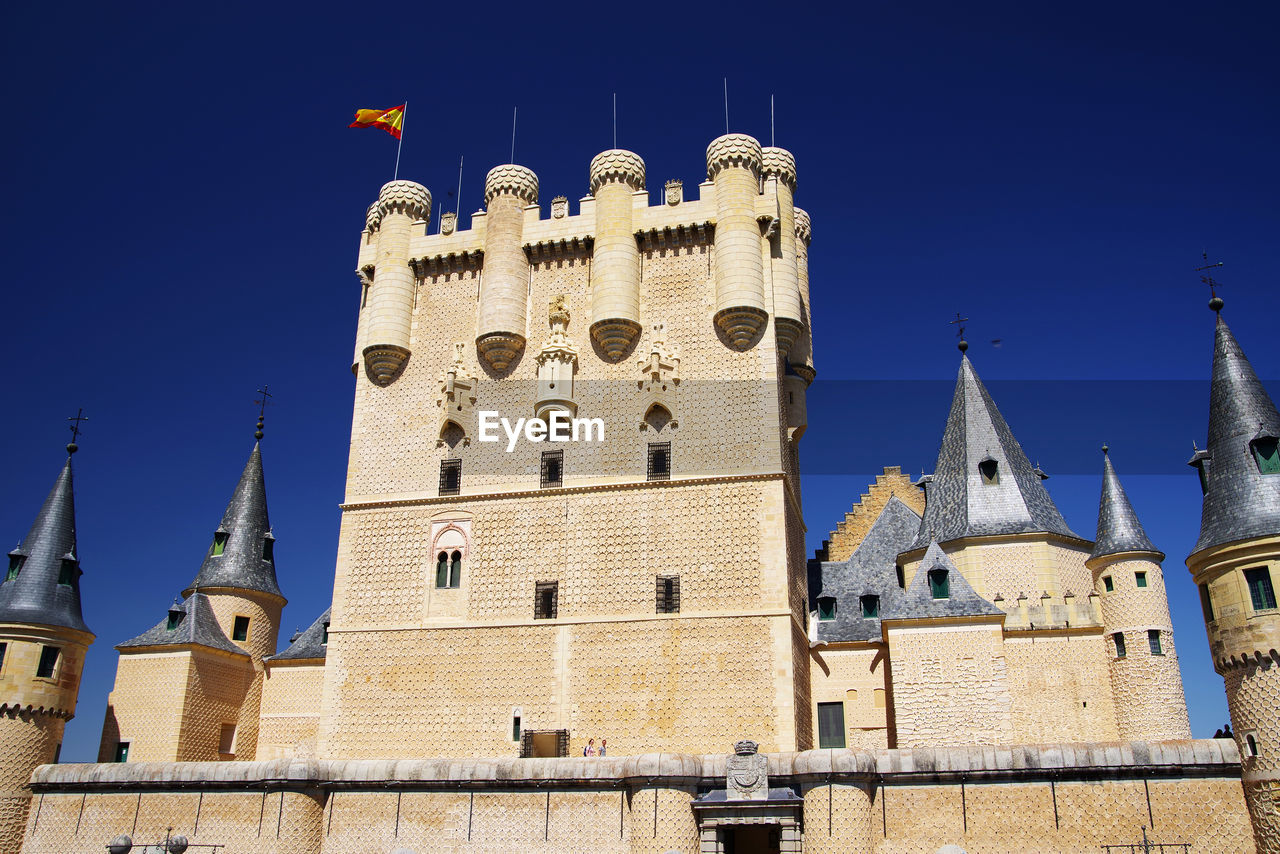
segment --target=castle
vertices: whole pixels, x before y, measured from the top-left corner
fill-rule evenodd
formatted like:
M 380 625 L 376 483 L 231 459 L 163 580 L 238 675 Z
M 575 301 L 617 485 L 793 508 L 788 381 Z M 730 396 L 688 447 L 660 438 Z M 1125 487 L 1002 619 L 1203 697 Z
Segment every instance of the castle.
M 49 765 L 75 702 L 83 653 L 93 638 L 81 619 L 69 461 L 0 588 L 1 711 L 0 851 L 127 850 L 172 832 L 231 851 L 328 852 L 531 849 L 656 852 L 1029 850 L 1079 851 L 1152 839 L 1206 851 L 1280 851 L 1275 598 L 1271 578 L 1280 560 L 1280 417 L 1219 314 L 1207 448 L 1194 458 L 1205 492 L 1203 533 L 1188 563 L 1200 587 L 1216 665 L 1226 681 L 1236 740 L 1191 740 L 1161 561 L 1105 452 L 1097 534 L 1089 540 L 1069 527 L 964 352 L 935 468 L 917 483 L 886 467 L 813 560 L 805 559 L 799 475 L 806 389 L 814 378 L 808 272 L 810 218 L 795 205 L 796 163 L 787 151 L 732 133 L 712 141 L 696 200 L 677 181 L 651 206 L 641 156 L 616 148 L 594 157 L 576 214 L 557 196 L 544 218 L 536 174 L 512 163 L 491 169 L 469 230 L 447 213 L 432 233 L 431 193 L 411 180 L 385 184 L 359 235 L 355 407 L 332 606 L 277 653 L 281 608 L 261 446 L 255 445 L 194 577 L 154 626 L 123 642 L 96 765 Z M 600 422 L 600 438 L 550 435 L 558 418 Z M 608 733 L 608 757 L 583 759 L 587 737 Z M 527 420 L 522 433 L 489 430 L 493 416 Z M 735 769 L 751 767 L 760 779 L 745 788 Z

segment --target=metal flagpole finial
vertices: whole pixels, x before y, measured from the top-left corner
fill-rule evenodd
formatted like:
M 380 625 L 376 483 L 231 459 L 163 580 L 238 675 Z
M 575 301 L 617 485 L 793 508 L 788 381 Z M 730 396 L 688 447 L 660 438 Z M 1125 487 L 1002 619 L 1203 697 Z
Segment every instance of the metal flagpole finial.
M 1222 285 L 1207 272 L 1213 269 L 1224 266 L 1224 262 L 1208 263 L 1207 258 L 1207 251 L 1202 252 L 1203 265 L 1194 269 L 1201 274 L 1200 281 L 1210 287 L 1211 295 L 1209 306 L 1214 312 L 1221 312 L 1225 302 L 1216 294 L 1216 289 Z
M 965 329 L 964 324 L 970 319 L 962 316 L 958 311 L 954 320 L 949 321 L 949 324 L 957 325 L 958 349 L 963 354 L 968 348 L 968 344 L 964 337 Z
M 266 406 L 269 405 L 273 396 L 268 391 L 269 386 L 264 384 L 262 388 L 258 389 L 257 393 L 261 395 L 260 399 L 254 401 L 254 403 L 259 405 L 260 409 L 254 436 L 256 440 L 261 440 L 263 436 L 264 419 Z
M 72 435 L 72 441 L 65 447 L 70 456 L 79 450 L 77 442 L 78 438 L 81 432 L 80 424 L 85 421 L 90 420 L 83 413 L 83 408 L 79 407 L 76 415 L 67 418 L 68 421 L 73 422 L 69 425 Z

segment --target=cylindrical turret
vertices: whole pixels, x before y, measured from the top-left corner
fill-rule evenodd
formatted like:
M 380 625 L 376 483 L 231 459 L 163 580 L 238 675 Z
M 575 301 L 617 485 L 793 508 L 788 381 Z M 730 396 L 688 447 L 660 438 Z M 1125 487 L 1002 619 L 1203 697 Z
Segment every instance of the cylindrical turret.
M 618 361 L 630 350 L 639 335 L 640 256 L 634 233 L 632 193 L 645 188 L 645 164 L 638 154 L 625 150 L 611 149 L 598 154 L 591 162 L 589 172 L 591 191 L 596 200 L 596 222 L 591 276 L 592 318 L 590 333 L 610 361 Z
M 804 323 L 800 291 L 796 245 L 796 222 L 794 200 L 796 185 L 796 167 L 793 155 L 784 149 L 776 147 L 764 147 L 762 151 L 762 170 L 766 179 L 772 179 L 776 182 L 777 204 L 777 225 L 770 249 L 776 335 L 780 354 L 787 358 L 803 331 Z
M 808 254 L 811 240 L 811 221 L 807 212 L 797 207 L 794 211 L 795 219 L 796 255 L 798 286 L 802 306 L 803 328 L 789 356 L 792 369 L 804 378 L 807 383 L 811 383 L 816 375 L 812 355 L 812 315 L 810 301 Z
M 362 352 L 367 374 L 379 386 L 389 385 L 399 373 L 411 353 L 408 348 L 416 278 L 408 264 L 411 228 L 414 221 L 429 221 L 432 199 L 428 189 L 414 182 L 398 180 L 385 184 L 380 193 L 377 210 L 380 217 L 374 278 L 365 309 L 366 342 Z
M 363 352 L 367 336 L 367 306 L 369 291 L 373 280 L 365 270 L 357 270 L 356 274 L 360 282 L 360 288 L 356 337 L 356 341 L 351 372 L 358 375 L 358 370 L 363 357 Z
M 523 247 L 523 223 L 525 206 L 538 203 L 538 178 L 530 169 L 514 164 L 505 164 L 490 169 L 485 182 L 486 227 L 483 268 L 479 300 L 479 320 L 476 343 L 478 353 L 494 371 L 504 372 L 519 355 L 525 346 L 529 276 L 529 262 Z
M 716 188 L 717 212 L 714 241 L 716 300 L 715 323 L 735 350 L 745 350 L 756 340 L 767 324 L 760 231 L 755 210 L 762 164 L 762 152 L 758 141 L 748 135 L 728 134 L 715 139 L 707 149 L 707 171 Z

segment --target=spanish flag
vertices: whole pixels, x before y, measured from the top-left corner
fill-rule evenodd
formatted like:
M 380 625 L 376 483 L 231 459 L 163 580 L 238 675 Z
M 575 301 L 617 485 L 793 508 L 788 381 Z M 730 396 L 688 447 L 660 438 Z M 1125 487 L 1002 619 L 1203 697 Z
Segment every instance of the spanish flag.
M 401 139 L 401 131 L 406 105 L 402 104 L 385 110 L 373 109 L 358 109 L 355 114 L 355 120 L 349 127 L 359 128 L 376 127 L 384 130 L 397 139 Z

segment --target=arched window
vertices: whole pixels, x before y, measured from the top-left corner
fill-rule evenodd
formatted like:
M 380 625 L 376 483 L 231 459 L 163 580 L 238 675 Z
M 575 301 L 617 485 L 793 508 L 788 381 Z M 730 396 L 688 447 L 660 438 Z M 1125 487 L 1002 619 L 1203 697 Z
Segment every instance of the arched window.
M 1275 436 L 1259 436 L 1250 443 L 1260 474 L 1280 474 L 1280 443 Z
M 665 407 L 660 404 L 654 403 L 647 411 L 644 420 L 649 429 L 656 433 L 661 432 L 672 420 L 672 415 Z
M 989 457 L 978 463 L 978 468 L 984 485 L 994 485 L 999 483 L 999 476 L 998 461 Z
M 931 594 L 933 599 L 949 599 L 949 571 L 945 569 L 934 569 L 929 571 L 928 576 Z
M 462 557 L 460 551 L 456 550 L 451 553 L 450 561 L 449 582 L 448 587 L 457 589 L 460 585 L 462 566 Z
M 439 438 L 449 449 L 455 450 L 465 437 L 465 431 L 455 422 L 451 420 L 446 422 L 442 430 Z
M 447 553 L 442 551 L 438 556 L 436 571 L 436 588 L 445 588 L 449 586 L 449 563 Z

